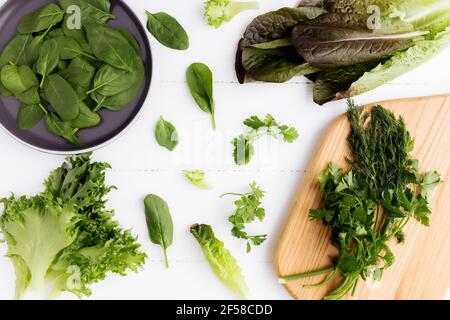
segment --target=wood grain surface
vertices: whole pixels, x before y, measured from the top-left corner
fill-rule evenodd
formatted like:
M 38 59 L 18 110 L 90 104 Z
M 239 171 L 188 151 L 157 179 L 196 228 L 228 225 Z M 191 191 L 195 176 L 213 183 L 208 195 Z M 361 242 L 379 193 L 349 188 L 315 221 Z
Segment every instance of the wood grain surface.
M 366 108 L 379 104 L 391 110 L 397 115 L 401 115 L 405 120 L 407 127 L 415 141 L 413 157 L 420 161 L 420 167 L 422 171 L 435 170 L 441 173 L 444 183 L 439 186 L 431 200 L 432 213 L 430 221 L 431 227 L 425 227 L 414 221 L 410 221 L 406 228 L 406 244 L 391 244 L 396 259 L 393 266 L 386 271 L 381 282 L 360 282 L 356 294 L 348 299 L 444 299 L 450 287 L 450 202 L 450 121 L 450 95 L 426 97 L 387 101 L 366 106 Z M 286 275 L 315 270 L 330 265 L 330 256 L 335 256 L 337 251 L 330 243 L 330 229 L 318 221 L 310 221 L 308 217 L 309 209 L 319 207 L 322 198 L 316 178 L 331 160 L 343 168 L 348 167 L 344 158 L 348 151 L 346 140 L 350 128 L 345 113 L 335 120 L 324 134 L 309 165 L 295 198 L 275 251 L 274 262 L 277 275 Z M 326 274 L 314 278 L 294 281 L 285 284 L 285 288 L 295 299 L 320 299 L 335 287 L 341 279 L 337 279 L 325 287 L 318 289 L 304 289 L 302 285 L 316 283 L 324 279 Z

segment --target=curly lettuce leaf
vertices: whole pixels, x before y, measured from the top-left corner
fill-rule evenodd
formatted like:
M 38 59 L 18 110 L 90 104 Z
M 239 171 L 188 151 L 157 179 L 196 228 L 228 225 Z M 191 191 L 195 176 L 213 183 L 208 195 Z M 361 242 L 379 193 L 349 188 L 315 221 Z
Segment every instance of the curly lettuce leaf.
M 226 249 L 223 242 L 216 238 L 211 226 L 207 225 L 197 225 L 192 225 L 190 230 L 192 234 L 197 240 L 202 249 L 205 256 L 213 271 L 220 280 L 232 291 L 240 298 L 246 298 L 249 291 L 241 270 L 237 263 L 237 262 L 228 249 Z
M 44 287 L 48 270 L 61 251 L 72 243 L 79 233 L 75 226 L 78 220 L 78 215 L 71 204 L 60 204 L 43 196 L 39 195 L 32 198 L 22 197 L 18 198 L 12 197 L 1 200 L 5 205 L 5 210 L 0 219 L 0 228 L 5 236 L 8 247 L 7 256 L 12 259 L 16 274 L 16 298 L 20 298 L 27 288 L 40 289 Z

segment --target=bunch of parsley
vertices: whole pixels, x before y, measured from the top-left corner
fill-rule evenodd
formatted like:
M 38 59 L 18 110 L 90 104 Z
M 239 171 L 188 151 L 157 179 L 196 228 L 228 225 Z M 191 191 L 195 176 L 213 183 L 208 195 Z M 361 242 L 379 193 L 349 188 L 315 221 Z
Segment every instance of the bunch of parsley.
M 319 176 L 320 189 L 324 196 L 320 208 L 310 210 L 310 217 L 315 220 L 321 220 L 332 229 L 331 243 L 339 250 L 338 256 L 334 258 L 332 266 L 321 270 L 283 277 L 279 280 L 286 281 L 329 273 L 328 277 L 320 283 L 309 287 L 316 287 L 326 285 L 339 273 L 343 275 L 343 280 L 338 287 L 323 299 L 339 299 L 356 290 L 358 281 L 368 279 L 381 280 L 384 271 L 393 264 L 395 258 L 387 242 L 393 238 L 400 242 L 406 241 L 403 229 L 410 219 L 414 218 L 425 226 L 429 225 L 430 210 L 428 200 L 432 191 L 440 182 L 440 175 L 436 171 L 419 174 L 419 165 L 417 160 L 411 159 L 410 154 L 414 144 L 402 118 L 397 119 L 394 114 L 380 106 L 373 107 L 370 112 L 365 112 L 350 100 L 348 114 L 351 130 L 347 140 L 352 156 L 347 160 L 352 168 L 346 173 L 332 162 Z

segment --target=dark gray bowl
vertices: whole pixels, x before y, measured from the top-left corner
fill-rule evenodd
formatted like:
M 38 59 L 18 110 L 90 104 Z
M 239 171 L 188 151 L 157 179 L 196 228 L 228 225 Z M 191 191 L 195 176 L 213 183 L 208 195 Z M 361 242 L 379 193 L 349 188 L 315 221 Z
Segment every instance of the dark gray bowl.
M 60 154 L 73 154 L 95 150 L 107 144 L 122 134 L 126 128 L 130 126 L 141 111 L 150 87 L 152 72 L 152 59 L 150 47 L 146 32 L 139 20 L 129 7 L 122 0 L 111 0 L 112 10 L 117 19 L 108 24 L 113 27 L 123 27 L 132 33 L 140 43 L 142 56 L 145 66 L 145 81 L 140 91 L 133 102 L 129 106 L 118 112 L 106 110 L 99 111 L 103 121 L 97 127 L 80 130 L 79 135 L 82 145 L 75 146 L 70 144 L 61 138 L 54 136 L 48 132 L 43 121 L 30 131 L 24 131 L 19 129 L 16 124 L 17 113 L 20 103 L 13 97 L 0 97 L 0 124 L 12 137 L 33 148 L 41 151 Z M 58 1 L 42 0 L 8 0 L 0 9 L 0 51 L 6 45 L 16 32 L 17 25 L 21 17 L 47 3 Z

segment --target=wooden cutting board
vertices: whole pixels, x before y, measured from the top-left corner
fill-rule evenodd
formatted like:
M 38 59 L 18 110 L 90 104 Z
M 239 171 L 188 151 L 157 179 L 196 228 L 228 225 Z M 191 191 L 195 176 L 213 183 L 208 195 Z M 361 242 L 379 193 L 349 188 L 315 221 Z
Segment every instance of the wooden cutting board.
M 436 96 L 388 101 L 377 103 L 404 117 L 408 129 L 415 140 L 414 157 L 420 161 L 420 167 L 422 171 L 435 170 L 441 173 L 444 183 L 437 188 L 431 202 L 432 213 L 431 218 L 431 227 L 425 227 L 414 221 L 410 221 L 406 228 L 406 243 L 400 245 L 393 243 L 392 248 L 396 258 L 393 266 L 385 272 L 381 282 L 360 282 L 355 296 L 348 299 L 444 299 L 450 289 L 450 112 L 450 95 Z M 277 275 L 285 275 L 311 271 L 331 265 L 329 256 L 336 256 L 337 251 L 329 242 L 330 230 L 319 221 L 310 221 L 308 217 L 309 208 L 319 208 L 321 197 L 316 177 L 333 160 L 339 167 L 348 168 L 344 157 L 348 152 L 346 139 L 350 129 L 345 113 L 336 119 L 324 134 L 311 161 L 295 198 L 275 251 L 274 262 Z M 303 284 L 312 284 L 322 281 L 327 275 L 323 275 L 313 278 L 294 281 L 285 284 L 285 288 L 295 299 L 320 299 L 337 286 L 339 279 L 320 289 L 303 289 Z

